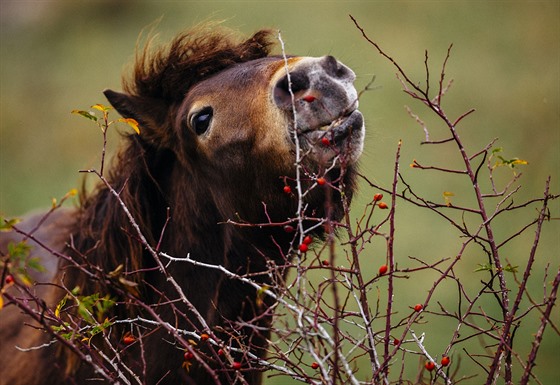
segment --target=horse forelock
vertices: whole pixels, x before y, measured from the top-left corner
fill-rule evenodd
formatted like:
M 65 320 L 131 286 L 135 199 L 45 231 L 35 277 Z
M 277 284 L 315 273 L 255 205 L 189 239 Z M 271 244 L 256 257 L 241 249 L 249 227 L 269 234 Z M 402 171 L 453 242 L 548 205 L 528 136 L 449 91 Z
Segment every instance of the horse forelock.
M 260 30 L 247 39 L 242 41 L 234 37 L 226 29 L 207 26 L 200 26 L 180 34 L 168 45 L 154 48 L 151 39 L 141 48 L 137 49 L 136 58 L 131 77 L 123 79 L 123 89 L 131 95 L 160 99 L 169 102 L 180 101 L 193 85 L 233 65 L 261 58 L 268 56 L 273 45 L 271 30 Z

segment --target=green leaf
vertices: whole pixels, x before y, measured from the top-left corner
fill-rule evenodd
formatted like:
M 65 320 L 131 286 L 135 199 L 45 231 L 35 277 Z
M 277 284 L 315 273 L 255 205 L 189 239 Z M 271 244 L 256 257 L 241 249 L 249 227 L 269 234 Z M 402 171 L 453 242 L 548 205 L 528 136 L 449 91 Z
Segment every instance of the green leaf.
M 86 118 L 94 121 L 97 122 L 98 118 L 93 114 L 89 112 L 81 110 L 74 110 L 70 112 L 74 114 L 80 115 Z
M 503 150 L 503 148 L 501 147 L 496 147 L 498 148 L 494 148 L 492 151 L 492 154 L 499 153 L 497 152 L 502 152 Z
M 479 267 L 478 268 L 474 270 L 474 272 L 485 271 L 490 271 L 492 270 L 492 266 L 489 264 L 478 264 Z
M 29 255 L 31 248 L 25 241 L 22 241 L 17 243 L 11 242 L 8 245 L 8 253 L 12 261 L 22 262 Z
M 35 257 L 33 258 L 29 258 L 27 262 L 27 267 L 38 272 L 44 272 L 46 271 L 45 267 L 41 264 L 41 260 L 39 257 Z
M 17 218 L 9 219 L 10 220 L 3 218 L 5 217 L 0 216 L 0 232 L 7 232 L 12 230 L 13 226 L 20 222 L 21 220 Z
M 510 263 L 503 268 L 503 270 L 507 272 L 516 273 L 518 270 L 518 266 L 512 266 Z

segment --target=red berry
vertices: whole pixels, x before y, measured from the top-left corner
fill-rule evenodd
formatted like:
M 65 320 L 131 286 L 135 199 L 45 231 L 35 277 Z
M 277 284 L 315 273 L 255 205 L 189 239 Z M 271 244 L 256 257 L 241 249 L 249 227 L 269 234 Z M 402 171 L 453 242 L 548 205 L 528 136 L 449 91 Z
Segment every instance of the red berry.
M 309 236 L 306 236 L 303 240 L 303 244 L 304 244 L 308 245 L 312 243 L 313 240 L 311 236 L 307 235 Z
M 299 245 L 299 251 L 303 253 L 306 253 L 308 250 L 308 245 L 304 243 L 303 243 Z
M 388 270 L 388 266 L 386 265 L 382 265 L 379 269 L 379 275 L 384 275 Z
M 313 362 L 311 365 L 312 369 L 317 369 L 319 368 L 319 364 L 317 362 Z
M 294 227 L 290 225 L 285 225 L 283 228 L 286 233 L 291 233 L 295 231 Z
M 375 202 L 379 201 L 383 198 L 383 194 L 379 193 L 377 193 L 373 196 L 375 197 L 373 198 Z
M 307 102 L 309 103 L 315 101 L 316 99 L 317 98 L 311 95 L 307 95 L 302 98 L 302 99 Z
M 425 364 L 425 368 L 429 371 L 433 371 L 435 368 L 435 363 L 431 361 L 427 361 Z
M 423 305 L 422 304 L 418 304 L 414 306 L 414 310 L 417 312 L 419 312 L 423 309 Z
M 448 366 L 450 363 L 450 358 L 447 356 L 443 356 L 441 360 L 441 365 L 444 366 Z
M 123 337 L 123 342 L 125 345 L 129 345 L 133 343 L 136 339 L 132 334 L 128 333 Z
M 184 354 L 184 359 L 187 361 L 189 361 L 193 359 L 194 358 L 194 354 L 192 352 L 188 351 L 187 350 Z
M 223 349 L 220 348 L 217 353 L 219 356 L 224 356 L 224 354 L 225 354 Z
M 5 278 L 5 283 L 8 284 L 12 284 L 14 281 L 14 277 L 11 275 L 7 275 Z
M 287 185 L 286 184 L 283 188 L 284 193 L 289 194 L 292 192 L 291 187 Z
M 329 139 L 326 136 L 321 138 L 321 143 L 325 146 L 329 146 L 331 143 Z
M 232 364 L 232 368 L 235 370 L 240 370 L 242 366 L 243 365 L 239 362 L 235 361 Z
M 319 179 L 318 177 L 316 181 L 317 183 L 317 184 L 321 186 L 326 184 L 326 179 L 323 177 L 319 177 Z
M 205 341 L 209 339 L 209 335 L 205 333 L 202 333 L 200 336 L 200 340 L 203 341 Z
M 323 260 L 322 263 L 323 266 L 328 266 L 330 265 L 329 261 L 325 260 Z
M 379 208 L 382 209 L 387 209 L 388 207 L 388 205 L 384 202 L 379 202 L 378 205 Z
M 396 346 L 400 344 L 400 340 L 396 338 L 393 340 L 393 345 L 394 345 Z

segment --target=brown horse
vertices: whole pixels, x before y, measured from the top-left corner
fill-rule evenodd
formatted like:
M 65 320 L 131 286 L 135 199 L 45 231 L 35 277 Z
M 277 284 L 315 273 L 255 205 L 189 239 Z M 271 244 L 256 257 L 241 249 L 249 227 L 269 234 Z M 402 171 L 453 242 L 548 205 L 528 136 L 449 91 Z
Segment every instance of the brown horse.
M 265 367 L 258 359 L 265 356 L 271 318 L 269 298 L 252 285 L 232 277 L 232 273 L 249 279 L 257 285 L 273 285 L 274 276 L 284 275 L 303 233 L 321 237 L 326 219 L 339 220 L 343 214 L 342 197 L 350 200 L 355 188 L 355 166 L 363 147 L 364 123 L 358 105 L 353 72 L 330 55 L 318 58 L 268 55 L 275 36 L 264 30 L 241 42 L 220 31 L 199 28 L 180 35 L 164 48 L 139 50 L 131 78 L 123 79 L 124 93 L 105 90 L 106 97 L 121 116 L 138 120 L 142 134 L 128 135 L 109 173 L 92 193 L 84 194 L 79 209 L 56 210 L 34 231 L 42 216 L 29 217 L 1 238 L 0 251 L 4 262 L 8 261 L 8 242 L 27 241 L 51 273 L 35 274 L 36 285 L 28 286 L 17 280 L 4 287 L 4 307 L 0 312 L 1 384 L 83 384 L 87 383 L 156 384 L 217 384 L 238 383 L 259 384 Z M 99 293 L 95 307 L 79 307 Z M 4 278 L 15 263 L 4 263 Z M 110 304 L 104 312 L 96 304 Z

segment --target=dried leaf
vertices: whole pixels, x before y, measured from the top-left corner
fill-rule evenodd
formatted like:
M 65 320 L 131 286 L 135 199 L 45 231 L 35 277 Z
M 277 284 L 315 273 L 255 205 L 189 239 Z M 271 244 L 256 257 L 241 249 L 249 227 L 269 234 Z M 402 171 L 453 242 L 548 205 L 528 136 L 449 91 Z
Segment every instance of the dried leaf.
M 188 361 L 184 361 L 182 365 L 182 366 L 188 374 L 189 370 L 190 372 L 190 367 L 192 366 L 192 362 Z
M 138 287 L 138 283 L 131 281 L 128 280 L 121 276 L 120 275 L 119 279 L 119 283 L 123 285 L 126 290 L 131 294 L 136 297 L 140 297 L 140 294 L 137 287 Z
M 123 264 L 119 264 L 114 270 L 108 273 L 108 277 L 110 278 L 114 278 L 119 277 L 124 269 L 124 265 Z

